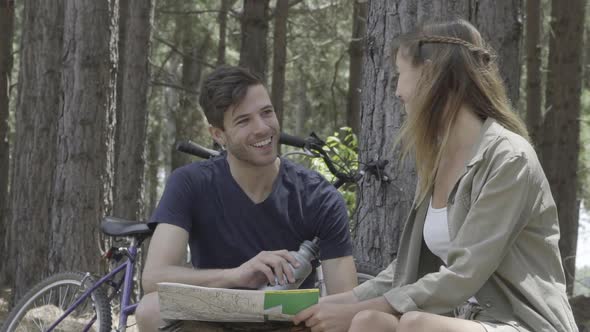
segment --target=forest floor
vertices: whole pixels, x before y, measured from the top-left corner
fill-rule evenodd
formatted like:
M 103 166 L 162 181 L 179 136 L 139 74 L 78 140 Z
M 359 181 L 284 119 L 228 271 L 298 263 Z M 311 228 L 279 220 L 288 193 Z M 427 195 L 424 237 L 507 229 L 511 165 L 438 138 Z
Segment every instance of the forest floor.
M 9 305 L 9 301 L 11 294 L 11 289 L 5 286 L 0 286 L 0 327 L 1 327 L 8 315 Z M 134 316 L 130 316 L 128 320 L 128 326 L 127 331 L 132 332 L 138 332 L 137 328 L 135 325 L 135 321 Z M 118 322 L 118 316 L 113 316 L 113 322 Z
M 0 286 L 0 326 L 2 325 L 8 314 L 8 303 L 10 296 L 11 292 L 9 288 L 2 286 Z

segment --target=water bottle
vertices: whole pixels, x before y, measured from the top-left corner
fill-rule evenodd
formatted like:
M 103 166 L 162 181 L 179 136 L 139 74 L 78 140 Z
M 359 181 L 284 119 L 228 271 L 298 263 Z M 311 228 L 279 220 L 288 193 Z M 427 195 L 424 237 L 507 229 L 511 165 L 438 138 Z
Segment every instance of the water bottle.
M 289 264 L 292 270 L 295 281 L 294 283 L 287 283 L 283 285 L 279 284 L 278 280 L 275 279 L 275 285 L 268 284 L 261 287 L 260 290 L 281 290 L 298 289 L 305 280 L 312 272 L 312 267 L 311 262 L 314 260 L 319 258 L 319 238 L 315 237 L 312 241 L 305 240 L 300 246 L 299 250 L 297 252 L 293 251 L 288 252 L 301 264 L 296 268 Z

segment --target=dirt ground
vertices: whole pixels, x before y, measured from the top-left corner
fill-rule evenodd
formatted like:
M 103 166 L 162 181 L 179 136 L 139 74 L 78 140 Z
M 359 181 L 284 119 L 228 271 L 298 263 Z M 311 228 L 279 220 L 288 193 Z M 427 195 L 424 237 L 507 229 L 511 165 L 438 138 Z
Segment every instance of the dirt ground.
M 8 315 L 8 303 L 11 293 L 10 288 L 4 286 L 0 286 L 0 327 L 1 327 Z M 128 326 L 127 331 L 132 332 L 138 332 L 137 328 L 135 325 L 135 319 L 133 315 L 128 318 Z M 113 323 L 117 323 L 119 318 L 113 315 Z

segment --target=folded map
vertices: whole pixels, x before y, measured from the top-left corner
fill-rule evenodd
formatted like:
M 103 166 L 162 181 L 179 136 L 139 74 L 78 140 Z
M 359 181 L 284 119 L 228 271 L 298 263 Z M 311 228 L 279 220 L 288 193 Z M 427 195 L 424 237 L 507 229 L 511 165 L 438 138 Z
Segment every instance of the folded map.
M 158 290 L 161 316 L 165 319 L 192 320 L 222 322 L 261 322 L 269 320 L 282 321 L 289 321 L 295 314 L 304 309 L 318 303 L 319 289 L 311 289 L 276 291 L 247 290 L 212 288 L 175 283 L 158 283 Z

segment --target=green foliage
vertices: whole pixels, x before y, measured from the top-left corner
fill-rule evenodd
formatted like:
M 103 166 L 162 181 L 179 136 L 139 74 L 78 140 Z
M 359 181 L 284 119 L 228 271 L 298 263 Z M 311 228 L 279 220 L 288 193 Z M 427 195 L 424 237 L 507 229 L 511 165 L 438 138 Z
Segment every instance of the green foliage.
M 579 192 L 579 196 L 586 204 L 586 206 L 590 206 L 590 90 L 585 89 L 582 93 L 581 102 L 580 127 L 579 166 L 578 165 L 579 175 L 579 186 L 578 184 Z
M 576 281 L 574 287 L 574 296 L 581 295 L 590 296 L 590 266 L 585 266 L 585 267 L 577 269 L 576 274 Z
M 346 95 L 348 90 L 349 60 L 348 49 L 351 36 L 352 18 L 352 2 L 329 0 L 309 0 L 290 8 L 289 15 L 287 48 L 288 54 L 286 71 L 285 116 L 283 126 L 285 131 L 301 135 L 306 132 L 314 131 L 324 138 L 345 124 Z
M 358 141 L 356 136 L 350 127 L 342 127 L 332 135 L 327 137 L 325 151 L 329 154 L 339 171 L 348 174 L 356 174 L 358 167 Z M 354 211 L 356 208 L 356 185 L 347 184 L 339 188 L 340 193 L 342 194 L 347 205 L 349 216 L 352 219 Z M 336 180 L 322 159 L 317 158 L 312 160 L 310 168 L 320 173 L 329 181 L 333 183 Z

